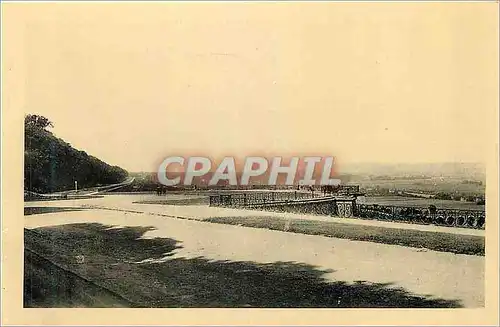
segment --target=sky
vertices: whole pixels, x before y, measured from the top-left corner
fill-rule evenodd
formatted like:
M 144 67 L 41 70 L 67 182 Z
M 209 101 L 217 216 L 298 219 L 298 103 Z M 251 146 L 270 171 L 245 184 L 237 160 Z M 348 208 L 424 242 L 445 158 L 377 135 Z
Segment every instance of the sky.
M 54 133 L 75 147 L 114 165 L 118 165 L 130 171 L 154 171 L 165 156 L 199 153 L 242 156 L 262 152 L 277 154 L 325 153 L 336 157 L 344 165 L 356 162 L 431 162 L 454 161 L 483 162 L 491 148 L 488 139 L 492 139 L 498 102 L 498 6 L 493 3 L 130 3 L 8 4 L 3 6 L 19 15 L 23 27 L 22 38 L 23 91 L 25 113 L 42 114 L 54 122 Z

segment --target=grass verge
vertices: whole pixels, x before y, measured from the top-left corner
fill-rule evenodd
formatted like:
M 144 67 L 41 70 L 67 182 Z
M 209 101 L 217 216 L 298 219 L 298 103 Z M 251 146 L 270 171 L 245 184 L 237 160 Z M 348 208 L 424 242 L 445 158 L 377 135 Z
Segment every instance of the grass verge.
M 366 241 L 387 244 L 399 245 L 417 248 L 422 248 L 444 252 L 451 252 L 457 254 L 464 254 L 484 256 L 485 252 L 485 240 L 483 236 L 464 235 L 460 235 L 448 233 L 412 230 L 359 225 L 330 222 L 295 219 L 287 219 L 279 217 L 214 217 L 203 220 L 208 222 L 274 230 L 278 230 L 311 235 L 318 235 L 360 241 Z

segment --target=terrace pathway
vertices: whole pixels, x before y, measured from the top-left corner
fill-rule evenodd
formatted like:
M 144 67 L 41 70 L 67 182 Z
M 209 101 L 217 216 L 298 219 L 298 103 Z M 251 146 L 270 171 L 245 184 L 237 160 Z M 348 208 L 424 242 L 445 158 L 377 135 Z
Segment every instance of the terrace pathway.
M 389 245 L 218 224 L 210 224 L 195 220 L 177 219 L 139 213 L 108 210 L 89 209 L 77 211 L 49 213 L 25 217 L 25 227 L 44 236 L 30 245 L 62 266 L 66 267 L 138 304 L 148 306 L 200 306 L 315 307 L 399 307 L 479 307 L 484 306 L 484 257 L 431 251 L 426 251 L 394 245 Z M 26 203 L 27 206 L 65 207 L 96 206 L 150 213 L 166 213 L 201 219 L 205 217 L 246 214 L 251 215 L 264 214 L 252 211 L 219 208 L 131 204 L 139 198 L 131 196 L 107 196 L 100 199 L 75 200 Z M 72 259 L 78 255 L 85 257 L 85 265 L 76 266 Z M 334 219 L 330 217 L 304 217 L 304 219 Z M 271 216 L 283 214 L 265 212 Z
M 181 199 L 189 196 L 177 195 L 167 195 L 167 197 L 156 196 L 149 194 L 144 194 L 140 195 L 106 195 L 101 198 L 59 201 L 47 201 L 27 202 L 24 206 L 35 206 L 80 207 L 109 209 L 159 215 L 196 220 L 201 220 L 216 217 L 232 217 L 236 216 L 251 217 L 280 217 L 284 218 L 339 222 L 349 224 L 380 227 L 446 233 L 465 235 L 484 236 L 486 231 L 466 228 L 459 228 L 442 226 L 387 222 L 376 220 L 368 220 L 352 218 L 342 218 L 326 216 L 272 212 L 268 211 L 251 210 L 215 207 L 210 207 L 206 205 L 170 205 L 133 203 L 137 202 L 155 199 Z M 190 196 L 196 198 L 200 196 Z

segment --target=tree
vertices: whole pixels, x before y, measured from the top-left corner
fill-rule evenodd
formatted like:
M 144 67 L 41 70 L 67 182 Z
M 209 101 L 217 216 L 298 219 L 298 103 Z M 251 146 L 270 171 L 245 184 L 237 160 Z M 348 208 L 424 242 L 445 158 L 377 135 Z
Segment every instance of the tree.
M 25 116 L 25 127 L 27 128 L 31 127 L 41 129 L 45 129 L 51 127 L 53 127 L 53 123 L 47 118 L 43 116 L 39 115 L 35 115 L 29 114 Z
M 45 129 L 54 125 L 45 117 L 36 115 L 26 115 L 25 120 L 25 127 L 24 184 L 26 190 L 43 193 L 73 189 L 75 180 L 78 181 L 78 186 L 84 188 L 121 182 L 125 179 L 128 174 L 124 169 L 116 166 L 111 166 L 95 157 L 89 155 L 84 151 L 79 151 L 66 142 Z

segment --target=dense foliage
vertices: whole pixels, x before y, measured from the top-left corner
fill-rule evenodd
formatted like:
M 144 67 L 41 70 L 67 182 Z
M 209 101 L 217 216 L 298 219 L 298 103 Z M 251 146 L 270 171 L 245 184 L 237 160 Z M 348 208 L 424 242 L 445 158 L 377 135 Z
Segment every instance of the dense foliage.
M 45 117 L 36 115 L 26 115 L 25 120 L 24 189 L 31 191 L 45 193 L 73 189 L 76 180 L 79 188 L 85 188 L 122 182 L 129 174 L 122 168 L 115 166 L 111 166 L 95 157 L 89 155 L 85 152 L 74 149 L 71 145 L 56 137 L 47 129 L 54 125 Z

